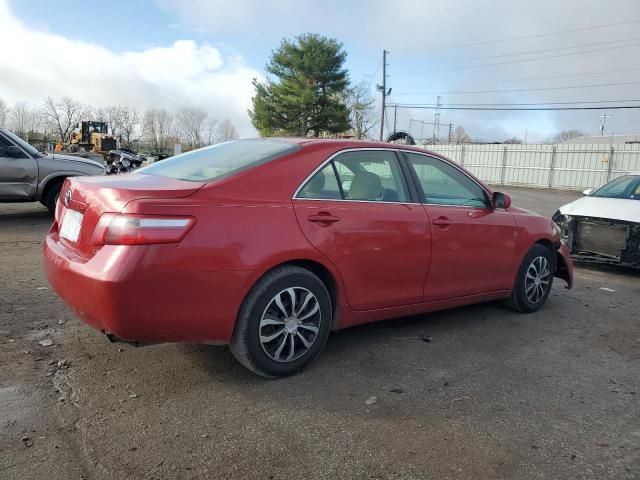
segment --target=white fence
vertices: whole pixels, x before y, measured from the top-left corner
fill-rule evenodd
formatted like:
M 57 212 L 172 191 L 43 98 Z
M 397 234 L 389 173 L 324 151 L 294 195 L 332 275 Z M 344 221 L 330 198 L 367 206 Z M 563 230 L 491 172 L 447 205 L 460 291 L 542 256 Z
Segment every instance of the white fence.
M 425 148 L 442 155 L 463 166 L 486 183 L 543 188 L 552 188 L 568 190 L 581 190 L 602 185 L 608 181 L 626 173 L 640 170 L 640 144 L 607 145 L 603 144 L 517 145 L 466 145 L 430 145 Z

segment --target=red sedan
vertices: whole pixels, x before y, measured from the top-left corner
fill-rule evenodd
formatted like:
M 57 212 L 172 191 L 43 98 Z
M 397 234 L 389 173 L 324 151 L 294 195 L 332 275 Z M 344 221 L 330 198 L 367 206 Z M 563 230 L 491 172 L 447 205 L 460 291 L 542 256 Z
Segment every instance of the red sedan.
M 307 139 L 257 139 L 230 142 L 189 152 L 125 175 L 106 177 L 76 177 L 65 180 L 54 222 L 44 245 L 45 271 L 52 286 L 79 317 L 114 340 L 145 343 L 161 342 L 228 343 L 237 360 L 261 376 L 288 376 L 309 364 L 323 348 L 330 331 L 368 322 L 500 299 L 520 312 L 533 312 L 545 304 L 555 275 L 572 285 L 573 267 L 567 250 L 551 220 L 512 206 L 508 195 L 492 191 L 462 168 L 439 156 L 421 149 L 384 143 Z

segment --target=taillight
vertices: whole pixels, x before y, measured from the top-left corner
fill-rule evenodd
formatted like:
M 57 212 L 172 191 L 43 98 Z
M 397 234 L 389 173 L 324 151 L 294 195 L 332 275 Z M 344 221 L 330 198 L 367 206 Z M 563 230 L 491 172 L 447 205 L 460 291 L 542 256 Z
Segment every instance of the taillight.
M 175 243 L 181 241 L 195 223 L 195 217 L 122 214 L 107 213 L 102 215 L 94 231 L 92 242 L 95 245 L 133 245 L 167 243 Z

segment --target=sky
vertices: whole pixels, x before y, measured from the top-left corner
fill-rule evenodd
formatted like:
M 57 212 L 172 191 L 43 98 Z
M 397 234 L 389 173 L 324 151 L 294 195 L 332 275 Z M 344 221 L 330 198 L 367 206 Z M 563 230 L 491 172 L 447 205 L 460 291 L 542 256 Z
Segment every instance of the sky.
M 344 44 L 352 85 L 363 82 L 380 101 L 374 87 L 381 82 L 381 52 L 388 49 L 387 86 L 392 88 L 388 104 L 434 104 L 439 94 L 443 105 L 494 104 L 638 100 L 627 104 L 640 104 L 640 3 L 636 0 L 539 0 L 535 2 L 493 0 L 398 0 L 394 1 L 368 0 L 310 2 L 306 0 L 139 0 L 116 0 L 97 4 L 68 0 L 0 0 L 0 39 L 4 59 L 0 64 L 0 97 L 11 104 L 23 100 L 36 108 L 48 97 L 68 95 L 92 105 L 130 105 L 142 110 L 150 107 L 173 109 L 183 105 L 200 106 L 219 119 L 230 118 L 243 137 L 256 135 L 247 114 L 253 93 L 252 78 L 265 79 L 264 65 L 282 40 L 308 31 L 336 38 Z M 447 135 L 449 126 L 462 126 L 473 139 L 496 141 L 515 136 L 533 142 L 546 140 L 562 130 L 575 129 L 599 135 L 600 115 L 608 113 L 606 134 L 640 133 L 640 110 L 582 111 L 440 111 L 440 138 Z M 434 109 L 396 109 L 396 127 L 418 136 L 432 136 L 434 119 Z M 393 129 L 394 109 L 387 110 L 387 127 Z

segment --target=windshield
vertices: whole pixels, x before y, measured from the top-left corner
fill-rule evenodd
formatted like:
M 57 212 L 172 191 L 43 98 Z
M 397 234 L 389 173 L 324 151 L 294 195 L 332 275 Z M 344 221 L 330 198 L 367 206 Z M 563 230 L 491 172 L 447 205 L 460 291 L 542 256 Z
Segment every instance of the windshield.
M 30 145 L 12 132 L 8 130 L 2 130 L 2 132 L 14 142 L 19 145 L 31 155 L 34 156 L 39 153 L 37 149 Z
M 299 145 L 281 141 L 262 139 L 254 139 L 227 142 L 191 151 L 153 164 L 137 171 L 138 173 L 162 176 L 188 181 L 207 182 L 224 178 L 265 163 L 301 149 Z
M 626 199 L 633 199 L 640 200 L 640 175 L 626 175 L 609 182 L 592 193 L 591 196 L 596 197 L 600 197 Z

